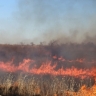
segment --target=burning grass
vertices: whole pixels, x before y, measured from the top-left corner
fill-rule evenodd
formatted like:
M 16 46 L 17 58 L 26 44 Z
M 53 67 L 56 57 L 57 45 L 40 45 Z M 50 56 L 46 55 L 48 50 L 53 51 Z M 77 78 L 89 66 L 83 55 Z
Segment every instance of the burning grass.
M 96 45 L 88 43 L 89 44 L 62 44 L 60 45 L 52 43 L 53 44 L 45 45 L 0 45 L 0 75 L 2 72 L 2 74 L 0 78 L 0 95 L 3 96 L 51 96 L 96 96 L 96 85 L 95 81 L 96 75 Z M 6 72 L 13 73 L 10 75 L 5 75 Z M 24 73 L 23 74 L 23 75 L 20 75 L 20 72 Z M 19 76 L 15 75 L 19 74 Z M 25 73 L 26 75 L 24 76 Z
M 32 76 L 24 75 L 20 74 L 19 77 L 14 79 L 13 75 L 10 75 L 10 74 L 5 78 L 0 79 L 0 95 L 3 96 L 96 96 L 96 83 L 92 84 L 92 80 L 91 78 L 84 80 L 85 79 L 80 79 L 72 77 L 50 77 L 50 80 L 48 76 L 34 76 L 30 75 Z M 88 83 L 83 83 L 86 82 Z

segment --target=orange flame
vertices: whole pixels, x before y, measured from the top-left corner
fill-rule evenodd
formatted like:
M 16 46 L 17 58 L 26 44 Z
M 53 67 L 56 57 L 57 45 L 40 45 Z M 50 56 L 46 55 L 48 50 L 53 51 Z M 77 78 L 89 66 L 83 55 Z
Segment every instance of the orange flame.
M 71 76 L 83 78 L 86 78 L 87 76 L 96 77 L 96 68 L 86 69 L 80 69 L 73 67 L 64 69 L 63 67 L 57 70 L 56 69 L 57 64 L 56 63 L 52 65 L 51 63 L 53 62 L 49 61 L 44 63 L 44 61 L 39 68 L 35 68 L 37 67 L 35 66 L 31 68 L 30 65 L 31 65 L 36 61 L 28 59 L 24 59 L 22 63 L 21 61 L 18 66 L 15 66 L 12 61 L 10 62 L 5 62 L 7 63 L 1 62 L 0 63 L 0 69 L 4 71 L 11 72 L 21 71 L 34 74 L 44 74 L 42 75 L 47 74 L 57 76 L 57 75 L 66 76 L 66 75 Z
M 84 84 L 78 92 L 65 91 L 65 94 L 68 96 L 96 96 L 96 84 L 94 84 L 91 88 L 87 88 Z

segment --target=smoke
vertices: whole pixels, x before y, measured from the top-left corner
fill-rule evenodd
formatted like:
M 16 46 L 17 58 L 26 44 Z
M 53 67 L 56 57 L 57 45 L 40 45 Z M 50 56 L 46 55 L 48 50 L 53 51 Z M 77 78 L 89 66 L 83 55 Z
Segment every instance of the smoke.
M 33 42 L 37 44 L 41 42 L 45 42 L 48 43 L 53 40 L 54 40 L 60 43 L 86 43 L 90 42 L 95 43 L 96 31 L 96 26 L 95 28 L 96 22 L 96 10 L 95 4 L 96 6 L 96 1 L 94 0 L 52 0 L 18 0 L 17 6 L 12 15 L 10 18 L 11 19 L 4 19 L 0 20 L 2 23 L 1 28 L 0 26 L 0 31 L 2 34 L 0 41 L 1 41 L 0 43 L 10 43 L 14 44 L 22 42 L 28 44 L 28 43 Z M 8 34 L 8 36 L 5 36 L 5 34 Z
M 91 0 L 85 1 L 72 0 L 74 1 L 67 0 L 69 1 L 63 0 L 59 0 L 61 1 L 55 0 L 51 1 L 51 0 L 30 0 L 20 0 L 18 3 L 18 7 L 19 9 L 17 13 L 17 18 L 19 22 L 18 22 L 21 29 L 20 28 L 19 33 L 22 28 L 23 30 L 23 34 L 24 34 L 26 38 L 25 38 L 24 42 L 28 42 L 27 43 L 32 41 L 36 43 L 43 42 L 47 42 L 47 43 L 53 40 L 55 40 L 61 43 L 74 43 L 91 42 L 95 43 L 96 29 L 95 24 L 96 26 L 96 13 L 94 12 L 95 8 L 94 0 L 90 1 Z M 32 34 L 32 38 L 30 37 Z M 79 8 L 78 6 L 79 4 Z
M 33 45 L 35 44 L 29 45 L 0 45 L 0 61 L 2 65 L 2 61 L 5 62 L 13 61 L 13 65 L 14 63 L 17 67 L 20 62 L 23 62 L 24 59 L 27 59 L 34 60 L 36 65 L 38 66 L 38 69 L 40 67 L 42 63 L 45 63 L 45 65 L 47 61 L 51 61 L 53 63 L 51 64 L 57 63 L 57 68 L 61 68 L 61 66 L 64 66 L 64 68 L 68 67 L 69 68 L 73 66 L 79 68 L 89 68 L 96 67 L 96 44 L 91 43 L 83 44 L 72 44 L 74 43 L 68 44 L 57 44 L 57 40 L 56 42 L 54 41 L 55 42 L 50 42 L 50 44 L 48 45 L 41 45 L 43 44 L 37 45 Z

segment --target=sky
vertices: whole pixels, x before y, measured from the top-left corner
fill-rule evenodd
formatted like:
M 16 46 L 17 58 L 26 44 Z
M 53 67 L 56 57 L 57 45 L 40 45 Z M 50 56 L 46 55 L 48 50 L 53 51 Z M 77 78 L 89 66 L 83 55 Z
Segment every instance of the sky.
M 96 39 L 96 0 L 0 0 L 0 44 L 17 44 L 22 42 L 23 43 L 28 43 L 28 44 L 32 42 L 37 43 L 35 44 L 42 42 L 47 43 L 53 40 L 57 40 L 58 42 L 65 43 L 69 42 L 76 43 L 91 42 L 95 43 Z

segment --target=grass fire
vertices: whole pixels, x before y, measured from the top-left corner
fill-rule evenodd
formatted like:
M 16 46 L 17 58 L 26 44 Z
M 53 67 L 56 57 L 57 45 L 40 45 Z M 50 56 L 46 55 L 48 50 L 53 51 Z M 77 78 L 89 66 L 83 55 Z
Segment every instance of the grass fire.
M 51 43 L 48 45 L 39 44 L 37 45 L 33 44 L 27 45 L 21 44 L 23 45 L 17 45 L 1 44 L 0 47 L 0 95 L 3 96 L 27 96 L 25 95 L 32 96 L 96 96 L 96 54 L 95 48 L 96 50 L 96 45 L 92 43 L 78 44 L 73 43 L 67 44 L 61 44 Z
M 0 96 L 96 96 L 96 0 L 0 0 Z

